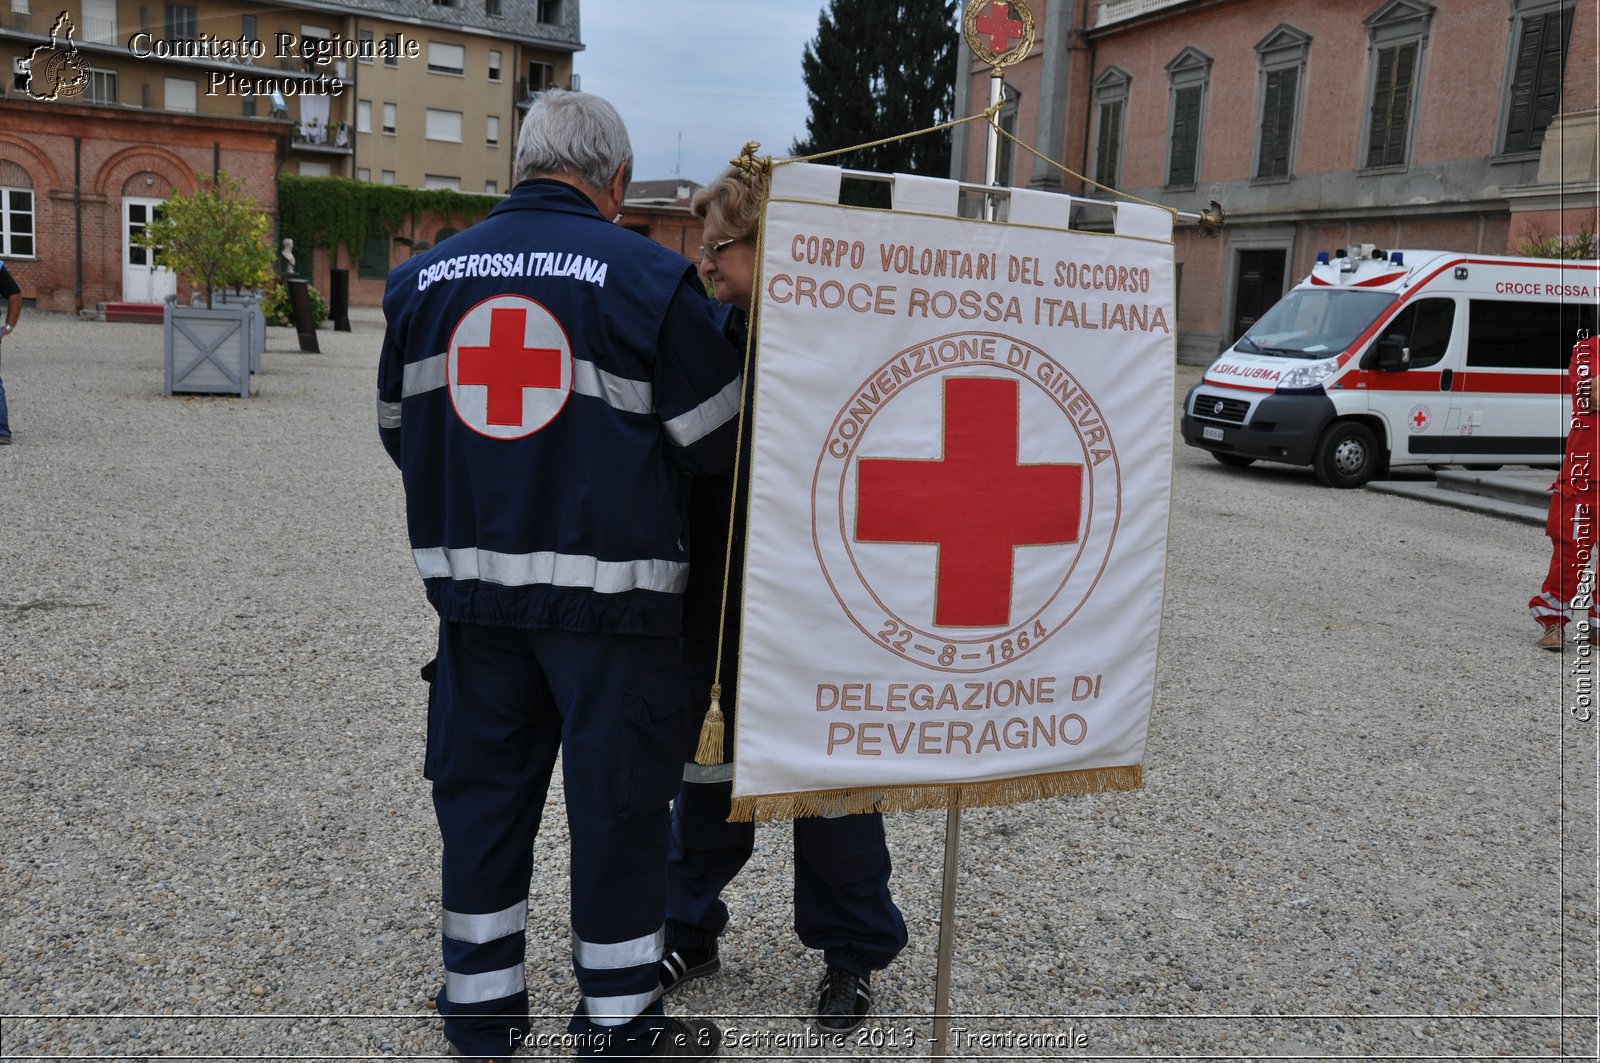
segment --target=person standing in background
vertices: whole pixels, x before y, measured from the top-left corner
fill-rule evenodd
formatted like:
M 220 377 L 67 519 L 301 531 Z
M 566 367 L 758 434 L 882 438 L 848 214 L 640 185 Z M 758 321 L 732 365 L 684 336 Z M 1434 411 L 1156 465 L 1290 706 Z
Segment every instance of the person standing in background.
M 690 538 L 696 560 L 689 573 L 684 620 L 685 657 L 696 691 L 720 682 L 722 710 L 727 714 L 722 764 L 687 763 L 673 811 L 667 899 L 666 950 L 659 969 L 663 992 L 721 969 L 718 940 L 730 917 L 720 894 L 754 853 L 754 823 L 728 822 L 732 784 L 731 741 L 737 705 L 737 666 L 742 593 L 741 566 L 747 527 L 741 508 L 731 522 L 734 559 L 727 599 L 732 605 L 723 617 L 723 564 L 730 536 L 730 507 L 748 498 L 749 445 L 740 456 L 737 493 L 732 472 L 696 483 L 690 497 Z M 815 998 L 813 1020 L 822 1031 L 841 1034 L 862 1025 L 871 1009 L 871 973 L 886 968 L 908 943 L 908 930 L 890 891 L 891 864 L 881 812 L 830 817 L 804 817 L 793 820 L 795 930 L 806 947 L 821 951 L 825 970 Z M 755 328 L 756 235 L 768 178 L 731 168 L 695 196 L 690 210 L 705 223 L 697 268 L 727 309 L 723 330 L 741 351 Z M 719 676 L 716 664 L 720 616 L 724 645 Z
M 1600 447 L 1600 425 L 1595 408 L 1596 339 L 1584 337 L 1574 345 L 1566 374 L 1571 405 L 1568 437 L 1559 474 L 1552 486 L 1546 531 L 1553 544 L 1550 567 L 1540 590 L 1529 602 L 1530 612 L 1544 630 L 1537 646 L 1559 652 L 1563 647 L 1568 623 L 1580 615 L 1585 616 L 1589 643 L 1600 642 L 1592 565 L 1600 503 Z
M 5 297 L 7 306 L 6 321 L 0 328 L 0 342 L 14 332 L 22 310 L 22 295 L 20 286 L 3 262 L 0 262 L 0 297 Z M 0 378 L 0 445 L 8 445 L 12 443 L 7 401 L 3 378 Z

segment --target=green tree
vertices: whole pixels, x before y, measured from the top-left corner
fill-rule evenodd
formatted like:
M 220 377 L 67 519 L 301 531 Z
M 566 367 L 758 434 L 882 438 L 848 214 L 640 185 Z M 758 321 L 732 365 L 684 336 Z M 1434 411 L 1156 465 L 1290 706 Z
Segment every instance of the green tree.
M 138 242 L 155 252 L 157 262 L 174 270 L 205 291 L 207 309 L 212 308 L 212 290 L 219 285 L 262 287 L 270 280 L 273 255 L 269 242 L 270 222 L 254 201 L 241 195 L 242 183 L 222 172 L 213 181 L 198 177 L 201 186 L 193 195 L 175 195 L 164 204 L 159 215 L 146 226 Z
M 1578 232 L 1571 236 L 1553 236 L 1538 226 L 1531 228 L 1516 250 L 1518 254 L 1528 257 L 1580 260 L 1594 259 L 1600 251 L 1600 243 L 1594 230 L 1586 224 L 1580 224 Z
M 792 145 L 794 155 L 809 155 L 865 143 L 934 126 L 953 119 L 959 34 L 955 0 L 832 0 L 819 17 L 817 37 L 806 46 L 801 63 L 810 110 L 806 136 Z M 883 173 L 902 172 L 938 177 L 948 177 L 951 154 L 950 131 L 850 151 L 826 161 L 846 167 Z

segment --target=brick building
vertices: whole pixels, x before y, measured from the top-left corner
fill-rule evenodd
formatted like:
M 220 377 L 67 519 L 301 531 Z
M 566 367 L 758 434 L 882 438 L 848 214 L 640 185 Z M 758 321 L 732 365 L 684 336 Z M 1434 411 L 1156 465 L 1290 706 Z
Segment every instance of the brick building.
M 693 260 L 702 237 L 703 223 L 691 214 L 690 205 L 693 196 L 701 187 L 697 182 L 674 178 L 661 180 L 635 180 L 627 189 L 620 223 Z
M 276 175 L 337 176 L 381 183 L 497 194 L 509 189 L 515 134 L 535 91 L 572 82 L 572 55 L 580 49 L 579 0 L 306 0 L 143 4 L 128 0 L 75 0 L 70 11 L 14 0 L 0 16 L 0 57 L 12 72 L 0 88 L 6 124 L 0 136 L 0 253 L 41 307 L 71 311 L 109 302 L 156 302 L 177 287 L 176 278 L 146 262 L 130 239 L 165 199 L 219 169 L 243 180 L 247 191 L 269 214 L 277 213 Z M 403 241 L 384 244 L 378 275 L 410 252 Z M 356 285 L 352 297 L 371 303 L 369 285 Z M 325 280 L 328 264 L 304 262 Z
M 282 123 L 248 122 L 206 115 L 177 115 L 89 106 L 58 108 L 50 101 L 0 99 L 0 252 L 23 288 L 40 309 L 69 312 L 107 302 L 156 302 L 179 288 L 171 272 L 156 268 L 131 240 L 164 199 L 197 190 L 198 178 L 221 170 L 243 181 L 243 192 L 270 214 L 277 210 L 276 168 L 285 151 L 288 129 Z
M 1510 254 L 1529 236 L 1570 236 L 1597 229 L 1597 16 L 1597 0 L 1373 0 L 1335 4 L 1312 0 L 1031 0 L 1038 40 L 1030 57 L 1008 70 L 1002 123 L 1046 154 L 1092 180 L 1189 212 L 1219 199 L 1230 215 L 1222 240 L 1204 241 L 1190 225 L 1177 230 L 1179 358 L 1205 364 L 1309 269 L 1317 253 L 1362 243 Z M 1103 194 L 1014 149 L 1000 153 L 1002 183 L 1092 195 Z M 956 140 L 952 175 L 982 181 L 986 130 L 970 124 Z M 957 113 L 978 111 L 989 96 L 989 71 L 973 62 L 957 85 Z

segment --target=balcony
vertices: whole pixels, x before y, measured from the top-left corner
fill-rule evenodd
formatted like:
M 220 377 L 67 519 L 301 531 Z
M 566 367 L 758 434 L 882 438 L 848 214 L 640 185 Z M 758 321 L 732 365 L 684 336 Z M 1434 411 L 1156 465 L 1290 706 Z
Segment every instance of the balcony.
M 1191 0 L 1100 0 L 1095 28 L 1100 28 L 1146 15 L 1164 9 L 1183 5 Z
M 527 110 L 536 94 L 550 88 L 560 87 L 553 76 L 537 80 L 526 78 L 518 78 L 516 85 L 515 105 L 522 110 Z M 580 79 L 575 72 L 566 88 L 572 91 L 579 91 Z
M 353 135 L 348 126 L 337 122 L 332 129 L 319 123 L 303 123 L 294 125 L 291 137 L 292 148 L 297 151 L 346 156 L 353 155 Z

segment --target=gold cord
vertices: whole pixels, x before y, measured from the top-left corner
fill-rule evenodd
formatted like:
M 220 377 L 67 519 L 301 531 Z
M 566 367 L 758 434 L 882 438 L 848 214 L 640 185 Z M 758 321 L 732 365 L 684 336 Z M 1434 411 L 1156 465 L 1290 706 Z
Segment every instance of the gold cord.
M 811 155 L 771 160 L 771 166 L 811 162 L 849 152 L 867 149 L 928 134 L 940 132 L 975 120 L 984 119 L 993 122 L 993 118 L 1003 105 L 1003 101 L 977 114 L 943 123 L 932 127 L 847 147 L 816 153 Z
M 991 118 L 989 124 L 1002 136 L 1016 144 L 1037 158 L 1056 168 L 1067 175 L 1117 197 L 1166 211 L 1171 215 L 1176 225 L 1178 212 L 1175 208 L 1143 199 L 1110 186 L 1105 185 L 1079 174 L 1063 164 L 1044 155 L 1028 144 L 1020 140 L 1003 128 Z
M 695 756 L 696 763 L 707 766 L 724 763 L 724 714 L 721 708 L 721 667 L 724 654 L 730 583 L 745 431 L 744 418 L 751 412 L 745 400 L 754 397 L 754 380 L 751 374 L 757 328 L 753 309 L 747 318 L 739 413 L 736 425 L 736 442 L 717 634 L 717 643 L 709 708 L 702 725 Z M 758 273 L 764 252 L 765 214 L 764 205 L 757 234 L 755 262 Z M 740 158 L 749 160 L 759 166 L 761 162 L 753 156 L 760 143 L 751 141 L 746 144 Z M 734 160 L 744 174 L 753 174 L 760 170 L 747 169 Z M 759 275 L 752 289 L 759 292 Z M 766 159 L 766 165 L 770 170 L 771 160 Z

